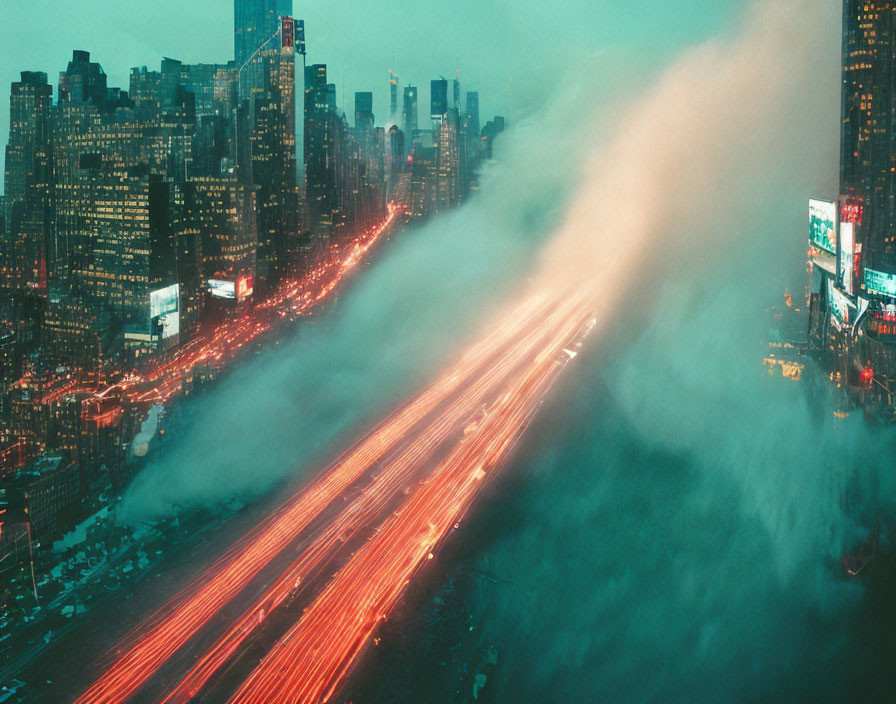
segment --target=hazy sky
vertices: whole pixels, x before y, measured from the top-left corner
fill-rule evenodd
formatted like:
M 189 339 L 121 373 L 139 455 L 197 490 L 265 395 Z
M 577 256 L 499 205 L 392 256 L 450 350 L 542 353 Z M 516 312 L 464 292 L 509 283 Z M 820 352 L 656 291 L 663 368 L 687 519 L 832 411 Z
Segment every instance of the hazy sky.
M 430 79 L 455 74 L 458 54 L 464 88 L 480 90 L 483 121 L 498 113 L 516 120 L 538 108 L 559 78 L 573 70 L 583 55 L 606 50 L 630 51 L 634 61 L 654 62 L 726 25 L 745 3 L 741 0 L 627 0 L 562 0 L 550 3 L 539 0 L 420 0 L 414 3 L 398 0 L 336 0 L 306 4 L 296 0 L 293 13 L 306 22 L 310 62 L 328 63 L 341 106 L 353 111 L 353 92 L 373 89 L 378 124 L 388 119 L 388 68 L 395 67 L 403 85 L 410 82 L 421 87 L 421 116 L 425 115 Z M 146 65 L 157 69 L 162 55 L 190 62 L 225 62 L 233 57 L 233 0 L 1 0 L 0 5 L 0 143 L 7 144 L 9 87 L 22 70 L 46 71 L 53 86 L 76 48 L 88 50 L 110 76 L 110 84 L 127 88 L 130 67 Z

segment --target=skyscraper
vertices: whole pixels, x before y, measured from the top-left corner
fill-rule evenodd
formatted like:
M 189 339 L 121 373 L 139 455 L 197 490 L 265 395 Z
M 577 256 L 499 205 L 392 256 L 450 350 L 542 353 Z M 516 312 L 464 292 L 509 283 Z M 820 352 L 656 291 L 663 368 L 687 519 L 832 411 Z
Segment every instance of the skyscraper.
M 371 129 L 374 127 L 373 96 L 373 92 L 355 92 L 355 127 L 358 129 Z
M 252 181 L 258 185 L 258 251 L 257 264 L 258 282 L 262 289 L 275 286 L 285 274 L 297 248 L 298 230 L 298 194 L 296 178 L 294 25 L 292 18 L 283 17 L 281 38 L 273 46 L 262 51 L 264 74 L 263 91 L 253 94 Z
M 58 100 L 66 100 L 76 104 L 91 102 L 99 104 L 106 101 L 107 93 L 107 77 L 99 63 L 90 61 L 90 53 L 82 50 L 75 50 L 66 70 L 60 74 Z
M 402 125 L 408 150 L 413 142 L 413 134 L 418 128 L 418 116 L 419 112 L 418 103 L 418 89 L 413 86 L 407 86 L 404 90 L 404 96 L 402 120 Z
M 312 234 L 316 236 L 329 234 L 332 224 L 331 214 L 335 208 L 335 181 L 334 124 L 328 102 L 327 64 L 316 64 L 305 68 L 304 154 L 306 185 L 306 198 L 308 205 Z
M 480 118 L 479 95 L 478 91 L 468 91 L 466 95 L 466 103 L 465 128 L 468 133 L 475 134 L 478 139 L 480 128 Z
M 443 119 L 439 133 L 438 162 L 438 175 L 436 197 L 436 210 L 445 211 L 455 206 L 459 202 L 461 194 L 459 184 L 460 172 L 458 130 L 459 115 L 457 109 L 450 107 Z
M 264 87 L 264 77 L 262 61 L 252 57 L 262 46 L 271 41 L 280 28 L 279 18 L 292 16 L 292 0 L 234 0 L 234 54 L 237 70 L 241 69 L 239 92 L 240 98 L 246 98 L 255 91 L 262 91 Z
M 394 71 L 390 69 L 390 113 L 389 120 L 396 120 L 398 115 L 398 89 L 399 77 Z
M 5 164 L 5 216 L 6 230 L 3 241 L 5 278 L 6 285 L 40 287 L 46 283 L 46 262 L 49 231 L 50 128 L 49 120 L 52 98 L 52 88 L 48 83 L 46 73 L 25 71 L 21 75 L 21 80 L 12 84 L 10 100 L 10 132 Z
M 896 274 L 896 150 L 896 82 L 896 4 L 891 0 L 844 0 L 841 145 L 841 194 L 864 198 L 865 210 L 859 241 L 864 266 L 886 274 Z
M 893 390 L 896 385 L 896 141 L 896 4 L 891 0 L 843 0 L 840 192 L 838 200 L 811 200 L 809 212 L 810 256 L 821 286 L 811 293 L 809 337 L 812 349 L 828 366 L 833 366 L 850 395 L 867 410 L 896 419 Z
M 258 242 L 255 197 L 254 189 L 232 177 L 196 178 L 185 187 L 185 222 L 199 233 L 202 264 L 202 277 L 207 283 L 212 300 L 223 301 L 225 305 L 235 305 L 247 296 L 253 286 L 256 273 Z
M 431 117 L 434 122 L 441 122 L 442 118 L 448 111 L 448 82 L 445 78 L 431 81 Z

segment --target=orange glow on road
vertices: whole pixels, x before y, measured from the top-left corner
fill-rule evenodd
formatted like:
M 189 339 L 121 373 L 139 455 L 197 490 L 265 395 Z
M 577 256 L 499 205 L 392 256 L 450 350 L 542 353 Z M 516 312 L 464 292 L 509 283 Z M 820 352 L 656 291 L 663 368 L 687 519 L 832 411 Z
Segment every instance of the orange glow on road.
M 456 400 L 427 425 L 405 450 L 387 464 L 357 498 L 345 507 L 288 569 L 275 582 L 227 631 L 197 662 L 176 689 L 164 700 L 165 704 L 187 704 L 276 608 L 281 606 L 305 581 L 310 575 L 331 560 L 335 551 L 347 540 L 359 534 L 379 517 L 392 499 L 414 483 L 421 471 L 427 469 L 436 450 L 480 414 L 483 402 L 502 389 L 509 376 L 519 369 L 524 360 L 538 350 L 546 337 L 568 323 L 566 309 L 555 311 L 520 338 L 510 341 L 510 346 L 471 381 Z M 534 320 L 531 315 L 521 320 Z
M 120 650 L 114 662 L 93 686 L 77 700 L 77 704 L 120 703 L 132 695 L 176 652 L 217 613 L 246 587 L 270 561 L 282 553 L 323 510 L 346 491 L 389 451 L 460 388 L 511 339 L 525 328 L 534 314 L 542 309 L 543 304 L 537 299 L 531 299 L 520 307 L 519 315 L 511 318 L 466 354 L 458 365 L 416 398 L 390 416 L 365 438 L 323 473 L 320 479 L 288 501 L 253 532 L 233 548 L 188 589 L 149 621 L 150 625 L 134 634 Z
M 580 301 L 564 304 L 563 323 L 544 340 L 537 358 L 512 377 L 503 394 L 489 409 L 481 423 L 465 437 L 439 466 L 335 577 L 290 630 L 277 643 L 230 700 L 230 704 L 270 704 L 274 702 L 316 703 L 328 701 L 344 680 L 378 624 L 389 616 L 416 571 L 428 560 L 438 544 L 462 518 L 483 486 L 490 480 L 528 424 L 545 395 L 569 359 L 561 354 L 564 348 L 581 340 L 588 330 L 589 309 Z
M 482 487 L 492 479 L 566 365 L 577 357 L 583 339 L 594 324 L 586 291 L 554 297 L 532 296 L 500 318 L 487 335 L 431 386 L 386 418 L 307 487 L 290 498 L 121 645 L 106 670 L 75 704 L 118 704 L 132 698 L 167 663 L 182 673 L 161 701 L 166 704 L 195 702 L 274 613 L 288 616 L 290 598 L 308 585 L 321 587 L 309 605 L 233 695 L 232 704 L 287 702 L 318 704 L 337 692 L 381 621 L 389 615 L 416 571 L 434 557 L 437 547 L 465 515 Z M 331 293 L 342 278 L 361 261 L 376 239 L 355 245 L 312 275 L 315 284 L 301 288 L 293 281 L 259 307 L 301 314 Z M 237 329 L 236 339 L 252 339 L 258 321 L 248 316 L 230 321 L 225 338 Z M 178 363 L 226 354 L 222 348 L 205 343 L 190 348 Z M 279 575 L 257 595 L 240 597 L 272 563 Z M 242 598 L 238 618 L 225 626 L 211 625 L 224 607 Z M 204 629 L 221 627 L 223 632 L 203 640 L 202 651 L 191 654 L 191 640 Z M 346 541 L 367 539 L 355 555 L 344 555 Z M 325 569 L 339 559 L 343 566 L 331 577 Z M 312 523 L 326 514 L 323 525 L 307 536 Z M 177 377 L 162 366 L 156 379 Z

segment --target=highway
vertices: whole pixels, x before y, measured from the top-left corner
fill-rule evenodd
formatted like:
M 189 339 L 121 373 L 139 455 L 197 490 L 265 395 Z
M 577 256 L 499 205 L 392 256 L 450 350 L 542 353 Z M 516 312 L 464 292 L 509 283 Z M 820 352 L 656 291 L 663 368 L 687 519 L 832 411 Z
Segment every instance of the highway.
M 77 699 L 77 704 L 142 701 L 172 704 L 201 701 L 316 703 L 329 700 L 344 682 L 383 618 L 388 618 L 412 578 L 448 534 L 457 529 L 479 492 L 496 475 L 558 376 L 574 357 L 593 324 L 586 295 L 573 293 L 561 296 L 533 295 L 512 308 L 440 378 L 387 417 L 304 488 L 286 501 L 116 648 L 105 667 L 98 667 L 93 683 Z

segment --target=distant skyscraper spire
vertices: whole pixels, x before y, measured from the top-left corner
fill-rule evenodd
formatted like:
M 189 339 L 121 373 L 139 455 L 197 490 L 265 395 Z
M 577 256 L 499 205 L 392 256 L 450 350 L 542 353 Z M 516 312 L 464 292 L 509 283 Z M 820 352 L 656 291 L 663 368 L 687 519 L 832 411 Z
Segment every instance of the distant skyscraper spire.
M 392 69 L 389 70 L 390 78 L 390 121 L 396 122 L 398 117 L 398 93 L 399 75 Z

